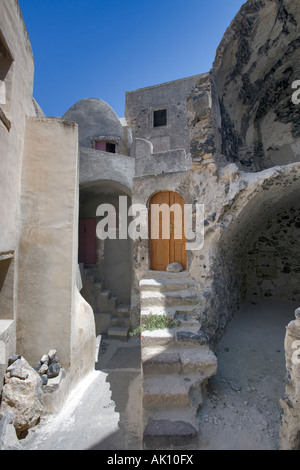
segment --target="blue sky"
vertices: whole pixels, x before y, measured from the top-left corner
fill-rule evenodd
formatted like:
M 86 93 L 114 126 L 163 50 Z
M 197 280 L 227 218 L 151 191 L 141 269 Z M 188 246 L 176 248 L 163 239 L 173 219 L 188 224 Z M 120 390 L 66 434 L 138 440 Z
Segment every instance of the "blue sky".
M 19 0 L 20 5 L 29 34 L 35 59 L 35 75 L 34 96 L 42 108 L 46 115 L 60 117 L 77 101 L 83 98 L 99 98 L 107 102 L 120 117 L 124 117 L 125 92 L 206 72 L 211 69 L 217 47 L 225 31 L 245 0 L 56 0 Z

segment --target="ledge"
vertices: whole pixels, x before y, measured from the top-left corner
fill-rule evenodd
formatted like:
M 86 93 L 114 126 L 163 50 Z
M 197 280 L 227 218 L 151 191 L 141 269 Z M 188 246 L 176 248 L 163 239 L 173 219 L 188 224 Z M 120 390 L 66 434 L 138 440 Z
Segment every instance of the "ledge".
M 136 175 L 137 177 L 171 173 L 189 171 L 191 168 L 191 160 L 190 155 L 187 155 L 184 149 L 176 149 L 167 151 L 143 156 L 136 156 Z
M 0 253 L 0 262 L 3 261 L 5 261 L 9 259 L 13 259 L 14 257 L 14 252 L 12 251 L 8 252 L 4 252 Z

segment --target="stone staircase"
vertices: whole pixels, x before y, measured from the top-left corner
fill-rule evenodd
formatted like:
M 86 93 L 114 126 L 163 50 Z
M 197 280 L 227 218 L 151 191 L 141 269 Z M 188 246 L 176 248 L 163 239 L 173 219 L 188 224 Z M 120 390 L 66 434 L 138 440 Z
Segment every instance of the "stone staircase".
M 152 271 L 143 276 L 139 283 L 141 300 L 141 318 L 150 315 L 167 315 L 173 319 L 176 326 L 171 328 L 142 332 L 142 362 L 143 382 L 142 387 L 144 434 L 143 441 L 145 449 L 162 449 L 183 447 L 197 445 L 199 437 L 199 430 L 197 422 L 197 412 L 202 403 L 202 388 L 210 377 L 216 373 L 217 361 L 215 356 L 209 347 L 207 337 L 200 329 L 201 325 L 199 315 L 199 299 L 192 280 L 187 273 L 176 273 L 156 272 Z
M 116 296 L 113 296 L 110 290 L 105 289 L 104 282 L 99 279 L 99 275 L 96 268 L 85 268 L 84 271 L 83 288 L 81 293 L 85 299 L 92 307 L 94 312 L 96 329 L 96 336 L 100 335 L 107 334 L 109 339 L 117 339 L 127 341 L 129 336 L 130 329 L 130 306 L 119 304 Z

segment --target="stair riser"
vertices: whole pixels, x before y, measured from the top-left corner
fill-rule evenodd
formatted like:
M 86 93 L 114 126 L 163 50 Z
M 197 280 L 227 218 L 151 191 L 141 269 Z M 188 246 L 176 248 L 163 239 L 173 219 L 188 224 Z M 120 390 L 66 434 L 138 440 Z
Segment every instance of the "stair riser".
M 180 435 L 175 436 L 162 435 L 160 436 L 144 436 L 143 442 L 144 446 L 144 450 L 168 450 L 168 449 L 172 450 L 178 448 L 184 449 L 186 450 L 190 448 L 193 449 L 197 448 L 199 444 L 199 437 L 191 435 L 192 436 Z
M 141 298 L 141 307 L 142 309 L 146 308 L 157 307 L 178 307 L 196 305 L 198 304 L 198 300 L 196 298 L 192 297 L 182 297 L 178 296 L 170 297 L 166 296 L 163 298 L 154 296 L 152 297 Z
M 191 286 L 188 284 L 181 284 L 178 283 L 174 284 L 154 285 L 149 285 L 145 284 L 140 287 L 142 293 L 143 292 L 162 292 L 160 293 L 167 292 L 172 292 L 185 290 L 189 288 Z
M 160 346 L 171 347 L 173 343 L 173 337 L 159 337 L 143 336 L 143 334 L 141 339 L 142 347 L 142 348 L 151 347 L 158 347 Z
M 130 317 L 130 313 L 128 312 L 120 312 L 117 310 L 116 309 L 114 316 L 121 319 L 124 318 L 128 318 Z
M 126 342 L 128 341 L 128 337 L 126 337 L 115 335 L 110 335 L 109 333 L 108 338 L 108 339 L 115 340 L 123 341 Z
M 111 324 L 112 326 L 129 327 L 131 326 L 130 320 L 129 319 L 121 318 L 113 318 Z
M 208 365 L 194 364 L 190 364 L 184 365 L 180 363 L 178 364 L 166 364 L 144 363 L 143 366 L 143 372 L 144 376 L 155 375 L 179 374 L 184 375 L 193 374 L 197 374 L 204 380 L 212 376 L 216 373 L 217 369 L 217 365 L 215 363 Z
M 94 313 L 96 332 L 96 336 L 103 334 L 107 334 L 108 330 L 111 326 L 112 318 L 111 320 L 111 315 L 108 313 Z
M 190 398 L 188 393 L 183 394 L 175 394 L 169 395 L 153 394 L 149 395 L 144 393 L 143 400 L 143 406 L 145 409 L 158 408 L 182 408 L 186 407 L 190 405 Z
M 153 363 L 149 362 L 151 363 L 144 363 L 142 367 L 143 369 L 143 374 L 146 375 L 169 374 L 180 374 L 181 372 L 181 367 L 180 363 L 174 364 L 161 364 Z
M 96 308 L 98 312 L 114 312 L 116 309 L 116 299 L 112 298 L 107 298 L 107 296 L 102 294 L 98 295 L 96 303 Z

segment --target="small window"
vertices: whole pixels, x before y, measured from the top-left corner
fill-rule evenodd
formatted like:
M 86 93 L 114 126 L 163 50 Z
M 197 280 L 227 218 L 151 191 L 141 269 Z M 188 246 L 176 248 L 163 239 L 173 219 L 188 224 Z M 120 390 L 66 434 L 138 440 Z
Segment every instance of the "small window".
M 95 149 L 98 150 L 102 151 L 106 151 L 106 142 L 104 141 L 95 141 Z
M 112 153 L 116 153 L 116 145 L 115 143 L 111 143 L 107 142 L 106 145 L 106 152 Z
M 153 126 L 156 127 L 166 126 L 167 124 L 167 110 L 165 109 L 161 109 L 163 110 L 158 110 L 154 111 L 153 120 Z
M 116 153 L 116 144 L 112 142 L 108 142 L 103 140 L 98 140 L 96 141 L 95 142 L 95 149 L 98 150 L 107 152 L 112 153 Z

